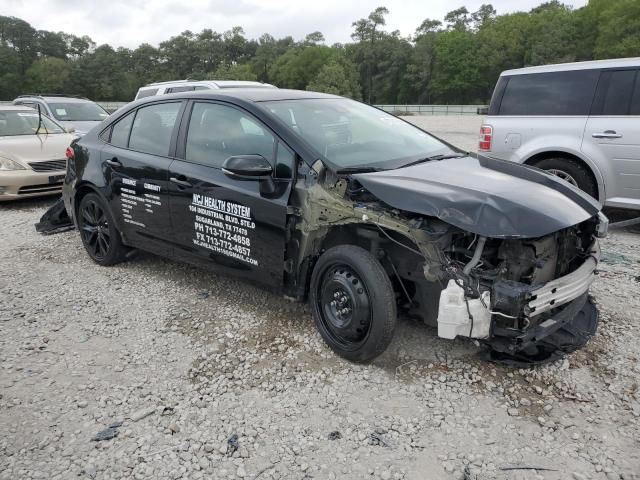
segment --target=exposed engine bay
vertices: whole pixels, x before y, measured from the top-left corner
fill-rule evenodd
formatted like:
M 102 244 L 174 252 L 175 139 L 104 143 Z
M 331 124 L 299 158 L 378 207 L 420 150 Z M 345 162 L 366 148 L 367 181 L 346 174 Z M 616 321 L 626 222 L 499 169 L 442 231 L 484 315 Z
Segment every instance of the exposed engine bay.
M 442 219 L 394 208 L 378 198 L 355 175 L 339 176 L 321 168 L 319 176 L 310 171 L 303 188 L 297 189 L 300 210 L 296 211 L 296 223 L 292 225 L 289 272 L 304 272 L 311 267 L 314 258 L 333 245 L 353 243 L 367 249 L 376 256 L 392 280 L 400 312 L 438 329 L 438 335 L 443 338 L 470 337 L 490 347 L 493 358 L 527 362 L 544 361 L 581 347 L 596 330 L 598 313 L 587 294 L 600 255 L 596 238 L 602 234 L 602 216 L 595 215 L 575 225 L 537 237 L 513 238 L 493 238 L 462 229 Z M 304 285 L 304 277 L 292 278 L 291 287 Z M 292 265 L 296 256 L 300 264 L 298 269 Z

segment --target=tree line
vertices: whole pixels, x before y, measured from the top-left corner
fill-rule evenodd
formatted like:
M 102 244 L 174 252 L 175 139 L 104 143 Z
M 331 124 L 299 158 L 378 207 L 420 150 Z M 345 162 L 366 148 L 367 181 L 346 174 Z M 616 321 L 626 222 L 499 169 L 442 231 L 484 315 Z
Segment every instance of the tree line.
M 37 92 L 79 94 L 95 100 L 130 101 L 140 86 L 155 81 L 182 79 L 229 79 L 262 81 L 284 88 L 305 89 L 338 94 L 376 104 L 483 104 L 488 101 L 498 76 L 503 70 L 543 64 L 607 58 L 640 56 L 640 0 L 590 0 L 586 6 L 576 9 L 554 0 L 528 11 L 499 15 L 490 3 L 473 12 L 461 7 L 450 12 L 442 19 L 425 19 L 409 37 L 385 29 L 388 8 L 380 7 L 352 24 L 352 43 L 327 45 L 321 32 L 312 32 L 299 42 L 288 36 L 278 39 L 267 33 L 256 39 L 248 39 L 240 26 L 221 33 L 206 28 L 197 34 L 188 30 L 155 46 L 145 43 L 134 49 L 96 44 L 90 37 L 36 29 L 20 18 L 0 16 L 0 99 L 9 100 L 20 94 Z

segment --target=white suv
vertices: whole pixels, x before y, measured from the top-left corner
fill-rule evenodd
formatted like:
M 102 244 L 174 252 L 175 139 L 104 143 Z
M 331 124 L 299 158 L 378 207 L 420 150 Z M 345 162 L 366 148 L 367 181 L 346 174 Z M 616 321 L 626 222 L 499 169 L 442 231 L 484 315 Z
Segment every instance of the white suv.
M 608 206 L 636 209 L 640 208 L 640 58 L 595 61 L 532 67 L 502 72 L 495 88 L 487 116 L 480 132 L 479 152 L 488 156 L 536 166 L 556 175 L 577 186 Z
M 138 100 L 150 96 L 191 91 L 200 90 L 238 88 L 277 88 L 269 84 L 254 81 L 218 80 L 205 80 L 201 81 L 191 80 L 179 80 L 177 81 L 172 81 L 152 83 L 144 86 L 139 89 L 134 100 Z

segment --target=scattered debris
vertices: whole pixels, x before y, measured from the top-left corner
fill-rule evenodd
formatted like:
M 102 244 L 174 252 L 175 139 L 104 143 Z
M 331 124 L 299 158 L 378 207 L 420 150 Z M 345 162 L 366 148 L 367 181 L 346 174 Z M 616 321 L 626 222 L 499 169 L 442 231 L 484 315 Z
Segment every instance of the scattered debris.
M 161 414 L 162 416 L 166 416 L 173 415 L 175 412 L 175 408 L 170 406 L 166 406 L 162 408 Z
M 233 434 L 228 438 L 227 443 L 227 448 L 226 455 L 230 457 L 231 456 L 237 451 L 239 447 L 238 440 L 238 436 L 237 434 Z
M 391 447 L 389 443 L 384 439 L 382 435 L 386 432 L 380 429 L 377 429 L 369 435 L 369 445 Z
M 156 411 L 156 407 L 146 407 L 148 408 L 141 409 L 133 413 L 130 418 L 133 422 L 136 422 L 147 417 L 148 416 L 152 414 Z
M 463 471 L 463 480 L 477 480 L 477 475 L 472 476 L 469 466 L 469 464 L 466 464 Z
M 500 466 L 499 469 L 503 471 L 524 470 L 549 471 L 558 471 L 558 470 L 550 468 L 537 466 L 523 465 L 503 465 L 505 466 Z
M 41 218 L 39 222 L 35 224 L 36 231 L 45 235 L 60 233 L 76 228 L 68 215 L 62 197 L 49 208 Z
M 92 441 L 103 441 L 110 440 L 118 436 L 119 432 L 116 428 L 109 427 L 107 428 L 102 430 L 97 433 L 91 440 Z
M 205 291 L 198 293 L 197 297 L 200 299 L 207 299 L 209 297 L 209 293 L 208 291 Z
M 342 438 L 342 436 L 340 432 L 338 431 L 333 431 L 328 434 L 328 440 L 337 440 Z

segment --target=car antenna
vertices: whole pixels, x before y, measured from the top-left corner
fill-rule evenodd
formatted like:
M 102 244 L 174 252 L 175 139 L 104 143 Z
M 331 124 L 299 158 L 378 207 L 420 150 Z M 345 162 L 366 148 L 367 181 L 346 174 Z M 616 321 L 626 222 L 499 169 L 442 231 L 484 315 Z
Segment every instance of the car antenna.
M 36 131 L 36 135 L 38 135 L 42 124 L 42 117 L 41 108 L 40 104 L 37 104 L 38 116 L 39 117 L 38 126 Z

